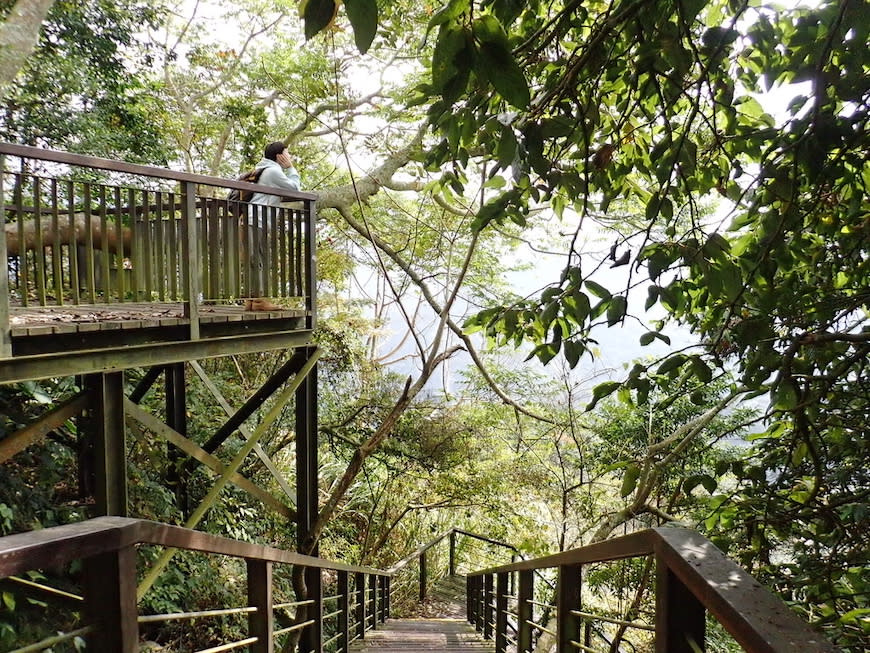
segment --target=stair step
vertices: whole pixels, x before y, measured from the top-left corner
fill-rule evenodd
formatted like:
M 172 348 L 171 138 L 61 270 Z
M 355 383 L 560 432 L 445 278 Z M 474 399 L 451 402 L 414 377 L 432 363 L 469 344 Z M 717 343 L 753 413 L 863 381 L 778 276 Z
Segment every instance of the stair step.
M 392 653 L 412 653 L 418 651 L 442 651 L 449 652 L 476 651 L 482 653 L 494 653 L 494 643 L 482 639 L 472 626 L 462 619 L 448 619 L 389 619 L 375 630 L 367 632 L 365 639 L 354 642 L 350 647 L 351 653 L 378 650 L 388 650 Z

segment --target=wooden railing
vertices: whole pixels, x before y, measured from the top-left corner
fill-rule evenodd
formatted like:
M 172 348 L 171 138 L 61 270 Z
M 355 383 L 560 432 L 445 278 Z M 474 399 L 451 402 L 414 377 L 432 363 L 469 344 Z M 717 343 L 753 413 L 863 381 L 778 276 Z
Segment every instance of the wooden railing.
M 84 637 L 90 651 L 132 653 L 139 650 L 139 625 L 167 621 L 226 617 L 231 614 L 247 616 L 248 636 L 235 642 L 221 642 L 199 653 L 244 649 L 256 653 L 273 652 L 279 639 L 300 630 L 299 652 L 347 651 L 350 644 L 389 616 L 390 574 L 381 570 L 339 563 L 154 522 L 116 517 L 104 517 L 78 523 L 0 538 L 0 580 L 12 578 L 22 592 L 82 614 L 84 622 L 71 631 L 55 635 L 17 649 L 22 652 L 39 651 Z M 244 559 L 247 576 L 247 605 L 158 615 L 137 614 L 136 549 L 142 545 L 158 545 L 202 553 Z M 20 576 L 29 570 L 60 570 L 73 561 L 80 561 L 81 595 L 28 581 Z M 304 569 L 307 594 L 279 602 L 274 594 L 273 571 L 274 566 L 289 565 Z M 304 609 L 304 618 L 282 628 L 275 628 L 278 611 Z
M 642 646 L 654 646 L 655 653 L 697 653 L 708 649 L 706 635 L 707 614 L 711 615 L 743 650 L 758 653 L 830 652 L 838 650 L 802 621 L 787 606 L 697 532 L 679 528 L 656 528 L 554 555 L 467 574 L 468 620 L 487 638 L 495 639 L 496 653 L 532 651 L 539 638 L 551 637 L 559 653 L 579 651 L 594 653 L 628 649 L 618 646 L 627 629 L 641 634 Z M 655 575 L 653 596 L 645 598 L 649 610 L 643 609 L 643 601 L 634 601 L 623 618 L 600 615 L 601 604 L 590 600 L 590 593 L 582 591 L 590 566 L 633 558 L 646 559 Z M 556 576 L 555 602 L 546 604 L 535 591 L 534 573 L 548 570 Z M 649 621 L 637 617 L 649 612 Z M 610 625 L 610 633 L 601 624 Z
M 455 575 L 461 572 L 460 567 L 476 568 L 483 564 L 487 564 L 487 558 L 479 554 L 473 555 L 456 548 L 460 537 L 509 551 L 512 561 L 521 556 L 519 551 L 512 545 L 477 534 L 456 528 L 451 528 L 421 546 L 413 552 L 390 567 L 387 571 L 392 576 L 391 593 L 391 603 L 400 611 L 411 603 L 422 602 L 426 599 L 429 587 L 446 575 Z M 444 553 L 442 544 L 448 542 L 448 550 Z M 491 558 L 488 563 L 492 564 Z
M 313 310 L 314 278 L 314 194 L 289 193 L 264 186 L 0 142 L 0 211 L 4 216 L 5 230 L 0 236 L 0 286 L 4 286 L 3 300 L 22 306 L 48 306 L 92 304 L 185 302 L 194 306 L 199 302 L 229 302 L 248 297 L 284 298 L 300 310 Z M 280 207 L 243 204 L 225 199 L 231 187 L 287 196 Z

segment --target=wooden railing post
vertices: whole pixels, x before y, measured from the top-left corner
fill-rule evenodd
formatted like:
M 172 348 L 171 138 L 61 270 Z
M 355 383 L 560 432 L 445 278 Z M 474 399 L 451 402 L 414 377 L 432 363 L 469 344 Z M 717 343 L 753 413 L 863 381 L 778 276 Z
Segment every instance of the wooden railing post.
M 449 567 L 448 572 L 450 576 L 456 575 L 456 563 L 455 559 L 456 549 L 456 532 L 452 529 L 449 536 Z
M 517 649 L 518 653 L 526 653 L 532 650 L 532 632 L 530 622 L 533 617 L 533 607 L 530 602 L 533 596 L 534 583 L 533 578 L 533 570 L 520 570 L 519 572 L 517 609 L 518 621 Z
M 365 582 L 365 573 L 361 572 L 356 572 L 355 576 L 356 609 L 355 624 L 356 636 L 360 639 L 364 639 L 366 628 L 366 605 Z
M 571 614 L 571 610 L 579 610 L 581 598 L 581 564 L 558 566 L 558 573 L 556 610 L 557 624 L 557 653 L 567 653 L 575 650 L 571 641 L 578 642 L 580 638 L 580 625 L 578 617 Z
M 350 644 L 350 599 L 349 572 L 339 570 L 337 574 L 338 609 L 340 610 L 338 617 L 338 631 L 340 635 L 341 649 L 348 652 Z
M 507 600 L 509 581 L 509 572 L 501 572 L 496 575 L 496 602 L 495 625 L 495 649 L 497 653 L 501 653 L 506 650 L 507 642 L 507 611 L 508 607 Z
M 250 559 L 246 560 L 247 572 L 248 605 L 256 608 L 257 612 L 249 614 L 249 635 L 257 638 L 257 642 L 251 645 L 251 653 L 273 653 L 274 647 L 272 634 L 274 629 L 272 586 L 272 576 L 273 566 L 271 562 L 261 560 Z
M 493 598 L 493 588 L 494 574 L 486 574 L 484 577 L 483 608 L 482 612 L 483 616 L 483 635 L 485 639 L 492 639 L 493 635 L 493 623 L 494 619 Z
M 377 625 L 378 608 L 377 595 L 377 576 L 373 573 L 368 576 L 370 603 L 370 609 L 368 612 L 371 618 L 371 625 L 372 629 L 376 629 Z
M 419 600 L 421 603 L 425 601 L 426 596 L 427 572 L 427 557 L 425 549 L 419 555 Z
M 385 576 L 386 588 L 386 613 L 385 611 L 386 618 L 390 618 L 391 614 L 392 594 L 392 576 Z
M 474 603 L 473 599 L 474 587 L 476 577 L 468 575 L 470 576 L 466 576 L 466 620 L 470 623 L 474 624 Z
M 199 310 L 199 297 L 202 291 L 201 274 L 201 264 L 199 250 L 199 241 L 197 230 L 196 185 L 192 182 L 183 182 L 182 189 L 182 211 L 181 248 L 182 258 L 181 263 L 182 273 L 184 305 L 184 317 L 189 320 L 190 340 L 196 340 L 200 338 Z
M 314 603 L 307 606 L 307 618 L 313 620 L 312 624 L 303 629 L 300 644 L 300 651 L 320 653 L 323 649 L 322 629 L 323 625 L 323 609 L 322 576 L 321 569 L 317 567 L 305 567 L 305 580 L 308 593 L 306 598 Z
M 380 591 L 380 620 L 383 624 L 386 621 L 389 603 L 387 584 L 388 577 L 384 576 L 378 576 L 378 580 Z
M 705 608 L 685 585 L 673 573 L 662 558 L 657 556 L 656 565 L 656 614 L 655 653 L 695 653 L 706 650 L 705 643 Z
M 95 626 L 95 631 L 88 636 L 88 650 L 109 651 L 120 653 L 136 653 L 139 649 L 136 590 L 136 554 L 134 546 L 126 546 L 116 550 L 83 559 L 83 588 L 87 621 Z

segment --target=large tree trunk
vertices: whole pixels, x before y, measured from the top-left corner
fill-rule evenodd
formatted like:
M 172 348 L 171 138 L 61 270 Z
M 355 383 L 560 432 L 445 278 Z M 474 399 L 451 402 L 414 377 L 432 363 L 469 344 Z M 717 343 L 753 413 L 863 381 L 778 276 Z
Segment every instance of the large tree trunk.
M 20 69 L 33 50 L 38 40 L 42 24 L 55 0 L 18 0 L 5 21 L 0 27 L 0 98 L 5 95 L 6 90 L 14 81 Z
M 8 255 L 15 256 L 37 247 L 37 235 L 41 231 L 42 245 L 47 248 L 57 241 L 64 245 L 74 244 L 85 245 L 88 241 L 88 230 L 84 215 L 76 215 L 72 224 L 66 219 L 59 221 L 56 232 L 51 221 L 42 221 L 40 230 L 38 231 L 34 220 L 23 221 L 20 234 L 18 223 L 6 223 L 5 228 Z M 99 220 L 92 220 L 90 227 L 94 249 L 116 252 L 118 247 L 118 233 L 114 222 L 107 222 L 107 233 L 102 233 L 102 226 Z M 131 231 L 129 227 L 122 227 L 121 238 L 124 254 L 129 254 L 131 243 Z

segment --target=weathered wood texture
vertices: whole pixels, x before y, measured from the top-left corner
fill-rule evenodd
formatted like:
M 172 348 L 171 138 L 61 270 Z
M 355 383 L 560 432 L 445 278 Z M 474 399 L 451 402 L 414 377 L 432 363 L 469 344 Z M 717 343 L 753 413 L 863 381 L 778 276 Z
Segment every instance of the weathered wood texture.
M 368 651 L 388 650 L 392 653 L 408 653 L 420 651 L 442 651 L 446 652 L 477 651 L 481 653 L 495 652 L 494 642 L 483 640 L 464 619 L 443 619 L 391 619 L 377 629 L 367 633 L 364 640 L 358 640 L 351 645 L 350 651 L 356 653 Z

